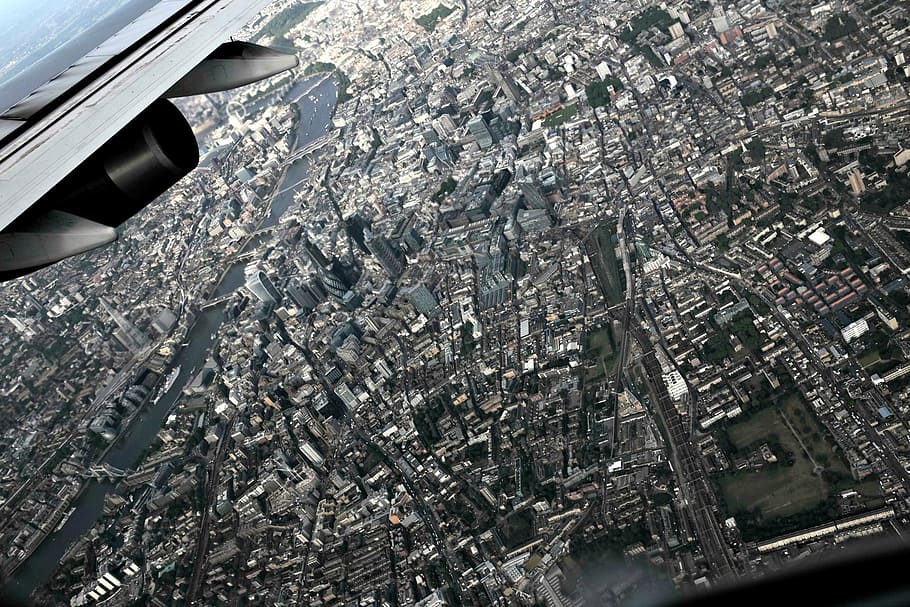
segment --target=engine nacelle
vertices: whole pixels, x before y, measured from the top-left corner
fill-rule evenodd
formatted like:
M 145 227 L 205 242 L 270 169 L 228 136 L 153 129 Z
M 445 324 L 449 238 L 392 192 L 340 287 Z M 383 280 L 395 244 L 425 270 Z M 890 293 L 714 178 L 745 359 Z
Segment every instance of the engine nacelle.
M 294 54 L 246 42 L 233 41 L 223 44 L 204 60 L 176 83 L 163 96 L 167 98 L 171 98 L 222 91 L 252 83 L 299 66 L 299 58 Z
M 192 130 L 180 111 L 172 103 L 159 99 L 141 113 L 46 194 L 27 212 L 0 233 L 0 280 L 22 275 L 70 256 L 111 242 L 117 235 L 111 228 L 118 226 L 145 207 L 197 166 L 199 158 L 198 145 Z
M 118 226 L 149 204 L 197 166 L 199 158 L 199 149 L 191 127 L 178 109 L 169 101 L 157 100 L 45 195 L 35 206 L 39 209 L 57 209 L 109 226 Z

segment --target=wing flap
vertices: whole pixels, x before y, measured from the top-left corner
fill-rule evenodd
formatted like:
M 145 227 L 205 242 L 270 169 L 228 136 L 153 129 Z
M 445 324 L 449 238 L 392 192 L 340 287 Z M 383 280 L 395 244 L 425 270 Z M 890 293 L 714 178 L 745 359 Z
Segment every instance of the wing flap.
M 5 119 L 22 120 L 28 120 L 59 97 L 75 87 L 104 63 L 107 58 L 99 56 L 85 58 L 58 75 L 7 110 L 1 117 Z

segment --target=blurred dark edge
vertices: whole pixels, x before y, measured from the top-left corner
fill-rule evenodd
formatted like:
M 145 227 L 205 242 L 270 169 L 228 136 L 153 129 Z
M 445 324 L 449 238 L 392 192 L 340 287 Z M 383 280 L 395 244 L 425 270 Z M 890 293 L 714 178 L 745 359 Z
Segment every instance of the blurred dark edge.
M 811 563 L 786 564 L 784 570 L 755 578 L 743 578 L 720 583 L 712 589 L 680 599 L 657 602 L 660 607 L 738 607 L 742 605 L 761 605 L 765 607 L 781 607 L 793 605 L 828 607 L 896 607 L 910 606 L 910 545 L 893 538 L 853 541 L 833 556 L 814 559 Z M 0 607 L 31 607 L 0 598 Z
M 786 565 L 784 570 L 749 579 L 745 578 L 720 583 L 712 589 L 670 602 L 666 607 L 736 607 L 740 605 L 764 605 L 770 607 L 797 605 L 850 607 L 867 606 L 875 607 L 910 606 L 910 545 L 893 538 L 852 541 L 835 555 L 811 559 L 809 563 L 803 562 Z

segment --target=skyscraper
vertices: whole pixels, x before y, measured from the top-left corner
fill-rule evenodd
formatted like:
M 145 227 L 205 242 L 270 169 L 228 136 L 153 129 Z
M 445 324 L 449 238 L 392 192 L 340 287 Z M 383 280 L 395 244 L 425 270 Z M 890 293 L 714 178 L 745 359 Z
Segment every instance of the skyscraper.
M 263 303 L 271 305 L 275 305 L 281 300 L 281 296 L 279 292 L 267 275 L 256 264 L 249 264 L 245 271 L 246 281 L 245 286 L 251 293 Z
M 310 240 L 304 240 L 304 250 L 307 255 L 315 267 L 315 273 L 320 283 L 328 294 L 340 301 L 344 300 L 346 294 L 350 289 L 351 285 L 343 270 L 336 261 L 329 261 L 315 245 Z
M 543 209 L 523 209 L 518 211 L 516 219 L 521 228 L 522 232 L 540 232 L 545 231 L 551 228 L 553 224 L 552 220 L 547 210 Z
M 507 274 L 505 269 L 507 260 L 502 254 L 495 254 L 487 265 L 480 270 L 478 290 L 478 302 L 481 310 L 492 308 L 504 303 L 508 296 L 511 285 L 511 277 Z
M 527 209 L 548 209 L 550 205 L 537 185 L 527 182 L 521 182 L 519 186 L 524 196 L 524 204 Z
M 468 121 L 467 126 L 469 130 L 481 149 L 485 150 L 490 148 L 493 143 L 493 139 L 489 129 L 483 117 L 478 116 Z
M 136 354 L 148 347 L 150 343 L 150 339 L 117 310 L 110 305 L 104 298 L 100 298 L 100 305 L 112 318 L 118 328 L 114 333 L 115 338 L 130 352 Z
M 405 263 L 402 261 L 400 253 L 394 245 L 388 239 L 381 235 L 374 235 L 369 229 L 365 229 L 364 234 L 365 244 L 369 250 L 376 258 L 385 271 L 394 279 L 400 276 L 405 267 Z
M 35 337 L 36 333 L 32 328 L 17 317 L 16 315 L 4 314 L 4 318 L 16 329 L 22 337 L 28 341 Z
M 439 314 L 440 308 L 437 300 L 430 289 L 422 283 L 418 284 L 402 292 L 414 306 L 416 310 L 428 318 L 433 318 Z
M 288 294 L 292 300 L 298 307 L 308 311 L 314 309 L 322 298 L 320 293 L 315 293 L 310 284 L 301 284 L 299 281 L 295 280 L 287 286 L 287 290 Z
M 164 309 L 159 314 L 152 322 L 152 327 L 159 335 L 163 335 L 169 332 L 177 323 L 177 317 L 170 309 Z
M 520 88 L 516 86 L 511 77 L 503 74 L 500 70 L 495 68 L 491 65 L 487 65 L 487 78 L 494 86 L 498 86 L 502 90 L 506 97 L 512 101 L 517 102 L 522 100 L 524 96 Z

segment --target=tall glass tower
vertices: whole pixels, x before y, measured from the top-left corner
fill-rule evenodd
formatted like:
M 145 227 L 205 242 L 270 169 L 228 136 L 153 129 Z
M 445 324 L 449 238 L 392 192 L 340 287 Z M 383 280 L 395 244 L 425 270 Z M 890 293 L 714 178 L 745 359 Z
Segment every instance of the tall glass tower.
M 251 264 L 246 267 L 245 273 L 246 279 L 245 286 L 251 293 L 263 303 L 271 305 L 275 305 L 280 301 L 281 297 L 280 293 L 266 274 L 256 264 Z

